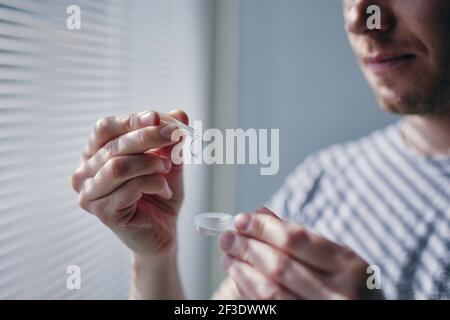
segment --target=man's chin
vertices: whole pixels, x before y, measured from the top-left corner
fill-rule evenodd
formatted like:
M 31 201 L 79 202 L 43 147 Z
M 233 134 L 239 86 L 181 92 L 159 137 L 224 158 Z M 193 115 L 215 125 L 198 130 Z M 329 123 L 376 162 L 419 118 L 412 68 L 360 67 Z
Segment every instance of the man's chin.
M 446 81 L 447 85 L 441 85 L 442 82 L 434 84 L 430 80 L 427 85 L 417 86 L 415 88 L 404 86 L 398 83 L 378 83 L 371 86 L 378 102 L 381 107 L 387 112 L 399 115 L 411 115 L 428 116 L 433 115 L 446 116 L 450 116 L 450 81 Z
M 387 107 L 383 107 L 383 111 L 387 112 L 393 115 L 403 116 L 410 115 L 422 115 L 422 113 L 420 112 L 414 111 L 416 110 L 405 109 L 395 106 L 391 106 Z
M 427 106 L 420 102 L 422 100 L 416 96 L 394 96 L 392 95 L 388 97 L 384 96 L 377 96 L 378 102 L 384 111 L 397 115 L 426 115 L 432 113 Z

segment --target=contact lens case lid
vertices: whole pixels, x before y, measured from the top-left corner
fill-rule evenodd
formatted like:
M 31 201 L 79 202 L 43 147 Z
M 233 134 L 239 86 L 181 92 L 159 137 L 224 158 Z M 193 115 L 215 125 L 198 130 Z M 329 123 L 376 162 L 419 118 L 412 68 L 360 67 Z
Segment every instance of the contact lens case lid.
M 234 223 L 234 216 L 225 213 L 213 212 L 209 212 L 196 215 L 193 222 L 194 227 L 200 234 L 210 236 L 216 236 L 227 231 L 231 231 L 235 230 Z

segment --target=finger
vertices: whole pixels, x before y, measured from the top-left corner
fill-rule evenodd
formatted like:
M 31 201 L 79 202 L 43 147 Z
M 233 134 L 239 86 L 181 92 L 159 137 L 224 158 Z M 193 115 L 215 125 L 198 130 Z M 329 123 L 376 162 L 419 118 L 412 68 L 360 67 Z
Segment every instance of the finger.
M 184 111 L 180 110 L 173 110 L 168 114 L 172 117 L 184 123 L 184 124 L 189 125 L 189 120 L 188 116 Z M 171 159 L 171 154 L 173 149 L 178 143 L 177 143 L 155 150 L 157 154 L 168 159 Z M 180 143 L 184 143 L 184 138 L 182 138 L 181 142 L 178 142 Z M 175 166 L 181 166 L 174 163 Z
M 98 120 L 90 137 L 88 144 L 85 148 L 82 155 L 83 159 L 87 160 L 91 157 L 102 147 L 109 141 L 114 139 L 126 133 L 148 126 L 155 125 L 159 125 L 160 121 L 158 112 L 148 111 L 137 114 L 133 114 L 116 117 L 106 117 Z
M 275 213 L 266 207 L 262 207 L 258 209 L 254 212 L 262 214 L 266 214 L 273 217 L 274 218 L 281 220 Z
M 251 299 L 266 300 L 284 300 L 301 299 L 301 297 L 294 295 L 273 281 L 257 270 L 245 263 L 235 259 L 229 255 L 225 255 L 222 261 L 223 266 L 235 283 L 237 288 L 243 296 L 248 297 Z
M 109 160 L 96 174 L 93 178 L 89 178 L 84 181 L 82 189 L 93 199 L 96 199 L 105 196 L 127 181 L 135 177 L 159 173 L 161 174 L 166 173 L 171 170 L 171 162 L 168 160 L 160 158 L 150 153 L 136 155 L 115 157 Z
M 128 181 L 108 195 L 100 199 L 92 200 L 84 192 L 80 193 L 79 198 L 80 206 L 84 209 L 94 214 L 103 222 L 107 225 L 112 225 L 114 224 L 125 216 L 129 214 L 129 209 L 136 205 L 137 201 L 141 198 L 143 194 L 159 195 L 163 198 L 170 198 L 171 194 L 171 191 L 164 177 L 157 175 L 148 175 L 132 179 Z
M 235 223 L 237 231 L 245 235 L 267 243 L 291 255 L 299 260 L 325 272 L 332 272 L 341 266 L 343 262 L 341 257 L 346 255 L 349 250 L 320 236 L 316 235 L 305 228 L 296 224 L 277 219 L 268 215 L 248 214 L 238 214 L 235 219 Z
M 252 266 L 274 281 L 298 295 L 310 299 L 324 299 L 328 296 L 329 291 L 325 284 L 326 278 L 318 272 L 302 264 L 289 255 L 263 242 L 250 238 L 239 236 L 232 232 L 227 232 L 220 238 L 220 247 L 229 255 Z
M 187 125 L 189 125 L 189 118 L 187 114 L 183 110 L 175 109 L 177 110 L 173 110 L 168 114 L 171 116 Z
M 231 277 L 227 276 L 222 282 L 218 288 L 214 293 L 212 297 L 212 300 L 241 300 L 246 298 L 238 289 L 235 283 Z
M 110 141 L 97 151 L 98 152 L 85 162 L 82 166 L 81 172 L 83 172 L 84 176 L 92 176 L 109 160 L 115 157 L 143 153 L 155 148 L 159 148 L 176 143 L 176 141 L 171 141 L 172 133 L 178 128 L 173 125 L 161 125 L 157 126 L 147 127 L 130 132 Z
M 114 192 L 103 199 L 108 200 L 108 206 L 105 208 L 120 210 L 128 207 L 134 204 L 141 199 L 142 195 L 158 195 L 165 199 L 171 198 L 171 191 L 164 177 L 159 175 L 147 175 L 129 180 Z

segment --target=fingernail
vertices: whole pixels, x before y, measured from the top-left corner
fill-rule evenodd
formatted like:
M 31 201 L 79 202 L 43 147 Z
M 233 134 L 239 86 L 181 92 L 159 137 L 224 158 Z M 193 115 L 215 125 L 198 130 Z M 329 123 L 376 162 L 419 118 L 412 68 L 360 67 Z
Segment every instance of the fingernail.
M 140 118 L 141 124 L 144 126 L 148 126 L 156 124 L 155 123 L 156 117 L 155 112 L 146 112 L 142 114 L 141 113 Z
M 224 250 L 229 250 L 233 245 L 235 241 L 235 235 L 231 232 L 226 232 L 221 236 L 219 241 L 220 247 Z
M 235 225 L 238 230 L 240 230 L 244 231 L 248 229 L 252 218 L 250 214 L 241 213 L 237 215 L 234 220 L 235 221 Z
M 163 126 L 160 130 L 160 134 L 165 138 L 170 140 L 172 138 L 172 134 L 177 128 L 177 126 L 172 124 L 168 124 L 170 125 Z
M 222 265 L 225 270 L 228 270 L 232 264 L 233 263 L 233 259 L 228 255 L 224 255 L 222 258 Z

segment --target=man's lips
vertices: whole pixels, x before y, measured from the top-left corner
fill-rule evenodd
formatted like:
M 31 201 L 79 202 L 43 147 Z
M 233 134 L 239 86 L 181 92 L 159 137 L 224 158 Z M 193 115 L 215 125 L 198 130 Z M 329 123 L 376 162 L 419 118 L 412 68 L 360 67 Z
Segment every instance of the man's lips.
M 415 55 L 407 53 L 403 54 L 396 53 L 384 54 L 386 53 L 381 54 L 381 53 L 363 59 L 364 64 L 366 65 L 374 71 L 378 73 L 389 70 L 410 61 L 415 58 Z

